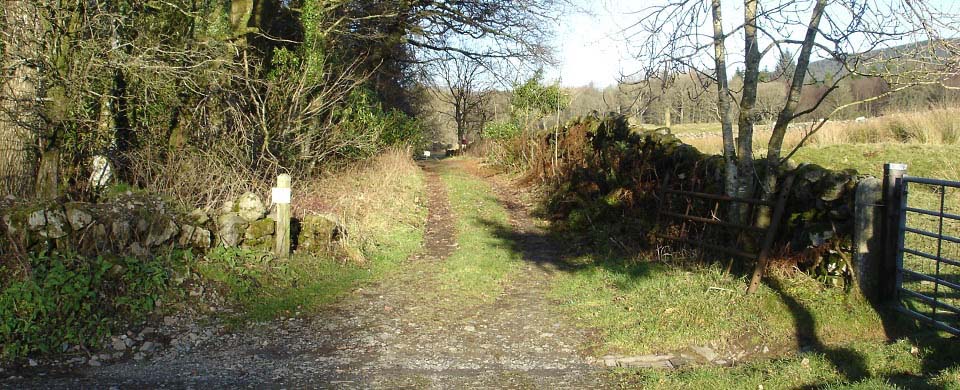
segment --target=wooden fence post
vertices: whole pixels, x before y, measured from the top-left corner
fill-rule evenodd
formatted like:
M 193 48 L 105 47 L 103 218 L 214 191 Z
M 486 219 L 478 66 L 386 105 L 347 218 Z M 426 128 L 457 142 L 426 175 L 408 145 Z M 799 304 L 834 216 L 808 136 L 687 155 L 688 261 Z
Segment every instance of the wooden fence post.
M 291 178 L 288 174 L 282 174 L 277 176 L 277 187 L 272 190 L 272 202 L 277 206 L 276 238 L 275 255 L 281 258 L 285 258 L 289 256 L 291 241 L 290 224 Z
M 900 163 L 885 163 L 884 167 L 883 190 L 883 203 L 885 208 L 883 229 L 884 241 L 882 273 L 880 281 L 881 285 L 880 291 L 882 299 L 894 299 L 896 295 L 896 264 L 899 229 L 901 180 L 907 171 L 907 165 Z

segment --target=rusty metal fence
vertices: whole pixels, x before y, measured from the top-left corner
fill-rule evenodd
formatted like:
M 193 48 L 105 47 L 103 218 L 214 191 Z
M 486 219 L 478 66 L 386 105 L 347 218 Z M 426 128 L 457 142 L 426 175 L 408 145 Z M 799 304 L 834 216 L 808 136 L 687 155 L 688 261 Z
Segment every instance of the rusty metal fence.
M 661 183 L 657 213 L 658 226 L 672 226 L 672 231 L 657 231 L 653 233 L 656 238 L 698 248 L 700 257 L 707 250 L 729 256 L 728 272 L 735 257 L 755 264 L 747 292 L 752 293 L 757 289 L 769 258 L 772 245 L 783 216 L 787 196 L 791 190 L 794 176 L 790 175 L 781 183 L 779 192 L 774 200 L 732 197 L 726 195 L 685 190 L 671 186 L 669 176 Z M 769 224 L 764 227 L 758 227 L 751 223 L 744 224 L 731 222 L 722 217 L 730 204 L 739 204 L 752 209 L 750 221 L 754 221 L 756 212 L 762 207 L 770 208 L 771 214 Z M 662 223 L 669 219 L 672 223 Z M 744 237 L 749 237 L 745 242 Z

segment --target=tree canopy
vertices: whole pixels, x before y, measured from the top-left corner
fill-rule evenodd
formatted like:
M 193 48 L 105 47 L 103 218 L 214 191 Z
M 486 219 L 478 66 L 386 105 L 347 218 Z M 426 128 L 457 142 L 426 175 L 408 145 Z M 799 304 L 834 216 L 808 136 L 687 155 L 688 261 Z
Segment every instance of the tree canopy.
M 185 187 L 180 193 L 192 203 L 210 202 L 217 194 L 189 195 L 204 192 L 173 174 L 191 166 L 217 166 L 226 182 L 229 176 L 266 181 L 279 170 L 309 175 L 326 165 L 363 158 L 396 143 L 417 142 L 423 126 L 415 119 L 432 66 L 454 54 L 474 62 L 549 57 L 547 20 L 555 15 L 555 0 L 382 1 L 336 0 L 188 0 L 91 2 L 76 0 L 45 2 L 11 0 L 3 5 L 3 59 L 6 69 L 0 100 L 0 141 L 10 152 L 0 165 L 6 193 L 30 195 L 38 192 L 36 176 L 53 176 L 53 193 L 70 196 L 90 196 L 83 179 L 89 176 L 88 162 L 95 155 L 106 155 L 125 181 L 161 189 Z

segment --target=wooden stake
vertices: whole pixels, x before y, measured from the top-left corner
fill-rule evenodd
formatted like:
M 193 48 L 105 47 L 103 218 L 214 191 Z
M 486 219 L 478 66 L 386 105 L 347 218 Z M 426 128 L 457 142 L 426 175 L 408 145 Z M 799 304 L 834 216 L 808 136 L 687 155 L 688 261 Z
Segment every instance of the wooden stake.
M 768 264 L 771 249 L 780 223 L 782 219 L 795 176 L 791 174 L 785 178 L 781 186 L 779 196 L 774 208 L 773 215 L 764 237 L 759 255 L 747 290 L 747 294 L 752 294 L 757 290 L 763 277 Z
M 276 238 L 275 255 L 280 258 L 285 258 L 289 256 L 291 244 L 290 225 L 291 212 L 290 208 L 291 194 L 291 177 L 286 174 L 282 174 L 277 177 L 277 187 L 273 189 L 272 200 L 276 205 L 277 209 L 276 234 Z

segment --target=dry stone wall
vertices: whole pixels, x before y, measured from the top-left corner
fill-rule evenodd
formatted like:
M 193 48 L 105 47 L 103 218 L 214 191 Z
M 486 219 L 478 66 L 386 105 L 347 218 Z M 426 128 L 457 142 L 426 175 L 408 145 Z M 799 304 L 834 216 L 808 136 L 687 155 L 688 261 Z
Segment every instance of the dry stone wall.
M 630 125 L 624 116 L 610 115 L 604 118 L 592 117 L 578 118 L 566 124 L 557 138 L 560 154 L 556 168 L 552 155 L 554 136 L 546 136 L 540 149 L 550 151 L 549 155 L 535 161 L 530 171 L 531 176 L 550 177 L 553 172 L 558 172 L 550 181 L 553 185 L 548 208 L 562 221 L 574 228 L 578 225 L 594 225 L 599 221 L 617 221 L 607 229 L 617 229 L 611 233 L 640 238 L 640 244 L 654 245 L 653 232 L 670 230 L 670 221 L 657 219 L 657 209 L 661 204 L 659 190 L 665 177 L 670 177 L 671 187 L 694 191 L 721 194 L 723 190 L 724 163 L 722 157 L 704 154 L 664 131 L 644 131 Z M 811 164 L 787 164 L 777 174 L 782 179 L 789 175 L 795 176 L 794 183 L 786 202 L 785 219 L 778 231 L 774 249 L 781 259 L 793 262 L 831 285 L 850 280 L 854 268 L 851 264 L 851 239 L 853 235 L 856 186 L 865 177 L 852 170 L 835 171 Z M 711 210 L 692 210 L 691 214 L 710 215 Z
M 274 250 L 276 221 L 258 195 L 248 192 L 211 213 L 198 209 L 188 213 L 172 209 L 160 197 L 141 194 L 127 193 L 102 203 L 71 202 L 57 203 L 18 202 L 12 199 L 0 200 L 0 248 L 3 252 L 20 253 L 51 251 L 71 252 L 86 256 L 116 255 L 142 258 L 173 249 L 192 249 L 201 253 L 218 246 L 243 248 L 267 252 Z M 310 215 L 302 221 L 294 220 L 294 243 L 301 243 L 299 250 L 315 254 L 330 253 L 342 246 L 340 241 L 347 233 L 336 218 L 326 215 Z

